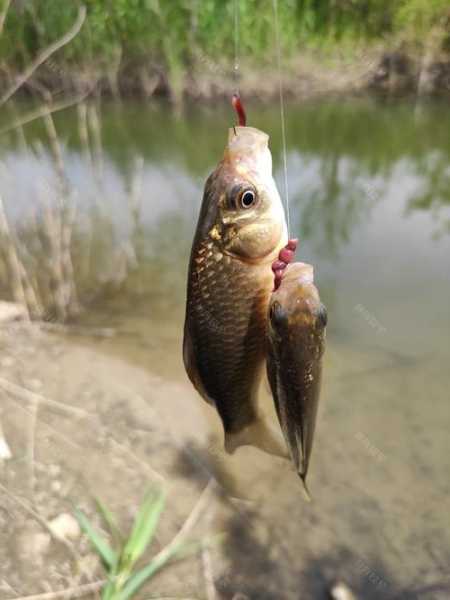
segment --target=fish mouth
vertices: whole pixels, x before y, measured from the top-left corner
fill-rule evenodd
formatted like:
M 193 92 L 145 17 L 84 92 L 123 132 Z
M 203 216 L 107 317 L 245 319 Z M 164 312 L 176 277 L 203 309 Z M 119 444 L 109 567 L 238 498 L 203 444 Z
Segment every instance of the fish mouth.
M 248 153 L 249 147 L 253 148 L 257 151 L 263 151 L 268 148 L 269 136 L 268 134 L 254 127 L 236 125 L 228 129 L 228 143 L 227 150 L 234 154 L 238 154 L 241 149 L 243 153 Z
M 272 175 L 272 159 L 268 145 L 269 139 L 269 135 L 253 127 L 240 126 L 236 126 L 229 129 L 228 144 L 225 149 L 224 160 L 232 165 L 236 168 L 243 168 L 248 169 L 257 173 L 267 173 Z

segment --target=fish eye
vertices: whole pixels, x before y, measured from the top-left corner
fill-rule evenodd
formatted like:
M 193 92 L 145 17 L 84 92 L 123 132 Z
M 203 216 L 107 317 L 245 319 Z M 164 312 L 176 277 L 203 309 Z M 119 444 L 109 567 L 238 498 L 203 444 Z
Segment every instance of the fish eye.
M 241 193 L 240 198 L 240 205 L 243 209 L 247 209 L 252 207 L 256 202 L 256 194 L 254 190 L 250 189 L 246 189 Z

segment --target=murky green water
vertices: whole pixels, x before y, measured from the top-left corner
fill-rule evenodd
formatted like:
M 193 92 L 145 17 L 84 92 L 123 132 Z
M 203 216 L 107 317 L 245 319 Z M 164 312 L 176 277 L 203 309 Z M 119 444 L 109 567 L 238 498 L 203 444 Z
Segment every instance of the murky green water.
M 323 398 L 309 481 L 316 502 L 305 505 L 288 469 L 280 469 L 262 454 L 255 458 L 262 477 L 252 482 L 252 496 L 263 501 L 266 518 L 279 533 L 293 563 L 279 567 L 297 573 L 310 573 L 310 583 L 304 594 L 283 590 L 279 598 L 317 598 L 324 577 L 345 576 L 368 598 L 449 598 L 450 530 L 450 114 L 447 104 L 384 103 L 368 100 L 315 102 L 287 108 L 288 163 L 292 234 L 301 238 L 298 258 L 315 265 L 316 280 L 329 313 L 328 346 L 325 363 Z M 56 121 L 65 144 L 67 172 L 79 191 L 80 214 L 97 201 L 114 221 L 117 241 L 125 241 L 130 230 L 130 213 L 124 199 L 136 156 L 143 156 L 140 244 L 145 262 L 111 298 L 98 297 L 82 318 L 84 324 L 115 327 L 119 334 L 110 340 L 91 342 L 101 351 L 115 353 L 166 378 L 187 381 L 181 363 L 181 342 L 187 260 L 205 178 L 220 157 L 232 117 L 229 107 L 188 108 L 180 118 L 164 108 L 129 104 L 102 107 L 103 162 L 101 187 L 80 148 L 74 115 L 59 115 Z M 22 145 L 3 137 L 0 186 L 11 217 L 20 220 L 34 202 L 37 181 L 53 176 L 43 154 L 37 158 Z M 270 133 L 277 181 L 282 186 L 279 115 L 275 106 L 248 107 L 249 123 Z M 228 467 L 241 490 L 250 487 L 245 457 L 231 460 Z M 37 125 L 24 130 L 30 147 L 42 134 Z M 255 569 L 252 577 L 265 577 Z

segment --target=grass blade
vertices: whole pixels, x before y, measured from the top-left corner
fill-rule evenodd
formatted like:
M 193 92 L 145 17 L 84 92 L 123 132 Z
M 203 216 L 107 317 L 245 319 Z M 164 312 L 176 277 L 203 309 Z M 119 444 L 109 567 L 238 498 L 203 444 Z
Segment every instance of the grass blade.
M 165 494 L 162 492 L 149 493 L 142 504 L 137 516 L 130 536 L 122 552 L 121 565 L 126 570 L 131 570 L 133 566 L 142 555 L 152 539 L 159 521 L 165 502 Z
M 206 545 L 210 546 L 221 541 L 225 537 L 224 534 L 217 534 L 206 538 L 200 541 L 188 542 L 181 542 L 172 547 L 168 546 L 161 551 L 150 563 L 132 576 L 128 580 L 117 600 L 129 600 L 138 591 L 140 587 L 154 575 L 159 570 L 164 567 L 166 563 L 175 557 L 180 558 L 185 558 L 197 552 Z
M 101 598 L 103 599 L 101 600 L 117 600 L 117 589 L 113 577 L 110 577 L 108 582 L 103 589 Z
M 129 578 L 120 595 L 116 600 L 129 600 L 147 580 L 148 580 L 172 558 L 176 551 L 176 548 L 173 551 L 159 558 L 155 557 L 148 565 L 144 567 Z
M 110 530 L 115 542 L 120 546 L 123 542 L 124 537 L 117 524 L 114 516 L 107 506 L 103 504 L 99 498 L 95 498 L 96 505 L 104 520 Z
M 106 567 L 109 569 L 113 568 L 116 562 L 117 558 L 116 554 L 105 539 L 95 530 L 86 516 L 79 509 L 75 509 L 75 515 L 82 530 L 88 537 L 92 545 L 99 555 Z

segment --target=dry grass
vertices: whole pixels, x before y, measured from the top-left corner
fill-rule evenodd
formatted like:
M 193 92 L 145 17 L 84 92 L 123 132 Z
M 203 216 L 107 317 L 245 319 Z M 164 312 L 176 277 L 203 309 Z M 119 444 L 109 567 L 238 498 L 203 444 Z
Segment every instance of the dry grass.
M 37 186 L 36 195 L 38 202 L 33 203 L 33 216 L 19 226 L 10 220 L 0 195 L 0 260 L 0 286 L 7 295 L 25 308 L 28 320 L 48 320 L 63 323 L 77 316 L 82 308 L 79 291 L 81 272 L 75 269 L 73 259 L 75 240 L 81 238 L 77 218 L 77 190 L 73 188 L 66 173 L 63 150 L 53 118 L 53 113 L 78 103 L 80 140 L 95 176 L 99 193 L 102 189 L 103 157 L 100 116 L 95 104 L 84 104 L 86 94 L 55 103 L 51 93 L 42 85 L 38 90 L 43 97 L 43 104 L 29 114 L 16 119 L 1 132 L 15 130 L 22 144 L 26 146 L 26 139 L 22 129 L 23 124 L 41 118 L 44 125 L 55 178 L 51 184 Z M 11 80 L 9 86 L 0 98 L 0 106 L 7 104 L 24 85 L 29 82 L 35 71 L 51 57 L 75 38 L 82 28 L 86 18 L 86 8 L 80 4 L 77 16 L 69 29 L 61 36 L 39 52 L 24 69 L 20 75 Z M 5 1 L 0 14 L 0 36 L 3 32 L 11 2 Z M 129 204 L 133 220 L 136 213 L 136 191 L 140 187 L 135 185 L 131 188 Z M 81 246 L 88 263 L 92 249 L 84 238 Z M 111 257 L 117 257 L 117 250 L 112 239 L 106 253 Z M 27 151 L 42 155 L 42 147 L 26 147 Z M 129 264 L 125 263 L 120 272 L 122 279 L 126 278 Z M 105 282 L 109 278 L 103 274 L 97 274 L 96 279 Z M 98 228 L 98 222 L 91 222 L 91 229 Z
M 73 388 L 74 395 L 61 401 L 49 394 L 45 386 L 33 386 L 29 374 L 34 370 L 21 350 L 10 373 L 2 373 L 0 380 L 0 395 L 4 398 L 8 415 L 5 432 L 13 443 L 13 457 L 5 462 L 0 484 L 1 506 L 13 517 L 15 538 L 26 536 L 31 549 L 35 530 L 52 539 L 49 550 L 32 558 L 27 555 L 13 556 L 13 573 L 6 580 L 13 586 L 5 597 L 32 600 L 53 600 L 86 596 L 97 598 L 106 593 L 106 584 L 115 584 L 122 572 L 126 575 L 121 588 L 115 589 L 111 598 L 134 598 L 134 591 L 167 565 L 163 579 L 177 590 L 177 579 L 170 573 L 196 569 L 193 555 L 201 551 L 205 557 L 205 585 L 214 586 L 209 545 L 216 536 L 209 535 L 212 518 L 220 501 L 217 483 L 212 477 L 199 495 L 196 485 L 181 499 L 167 470 L 174 460 L 158 459 L 146 445 L 135 447 L 129 440 L 134 421 L 119 423 L 108 418 L 117 399 L 132 400 L 136 394 L 126 387 L 117 391 L 116 399 L 105 398 L 105 409 L 94 413 L 91 406 L 78 405 L 79 396 L 78 385 Z M 131 568 L 127 570 L 131 535 L 118 537 L 109 532 L 108 522 L 93 501 L 93 497 L 101 496 L 112 507 L 122 530 L 136 519 L 137 496 L 141 497 L 141 486 L 164 491 L 171 500 L 161 519 L 152 516 L 159 530 L 144 543 L 137 527 L 131 528 L 140 547 Z M 85 560 L 95 557 L 84 536 L 60 538 L 53 528 L 53 518 L 62 512 L 73 512 L 73 506 L 79 506 L 94 528 L 117 556 L 122 556 L 119 572 L 114 573 L 108 568 L 105 579 L 101 574 L 99 561 Z M 33 354 L 38 346 L 41 350 L 46 336 L 33 326 L 18 324 L 13 328 L 5 328 L 5 336 L 10 340 L 33 338 L 29 342 Z M 61 471 L 56 476 L 63 484 L 60 498 L 49 484 L 48 460 L 61 464 Z M 14 578 L 21 568 L 33 568 L 33 559 L 40 565 L 21 587 Z M 105 486 L 108 477 L 101 474 L 114 468 L 117 488 L 109 491 Z M 169 435 L 157 413 L 148 422 L 164 428 L 156 436 L 160 440 Z M 68 566 L 62 581 L 56 578 L 52 570 L 62 567 L 65 562 Z M 153 512 L 152 501 L 144 515 L 141 525 L 147 527 Z M 92 473 L 86 473 L 86 463 L 89 459 Z M 180 559 L 191 557 L 184 568 Z M 52 341 L 45 350 L 51 353 L 54 346 Z M 178 450 L 172 449 L 169 455 L 178 456 Z M 15 436 L 13 423 L 20 424 Z M 198 588 L 202 589 L 203 581 L 199 577 Z M 159 599 L 169 595 L 160 594 L 153 596 Z M 148 547 L 154 537 L 153 550 Z M 136 473 L 135 484 L 129 486 Z M 155 448 L 161 445 L 155 438 Z
M 89 215 L 82 218 L 77 214 L 79 191 L 69 182 L 64 161 L 64 152 L 52 115 L 51 105 L 42 113 L 54 175 L 51 182 L 36 182 L 36 201 L 32 207 L 31 215 L 19 224 L 9 219 L 0 195 L 0 256 L 4 259 L 0 266 L 0 286 L 10 298 L 24 306 L 29 319 L 65 323 L 78 316 L 88 296 L 101 294 L 104 289 L 119 289 L 126 280 L 131 270 L 137 267 L 140 203 L 143 160 L 137 159 L 123 205 L 128 207 L 132 231 L 126 248 L 117 240 L 111 218 L 101 200 L 104 193 L 103 170 L 104 156 L 101 139 L 101 119 L 97 106 L 80 103 L 78 107 L 78 131 L 84 157 L 90 166 L 94 182 L 93 196 L 97 199 Z M 44 158 L 44 148 L 35 145 L 26 149 L 40 159 Z

